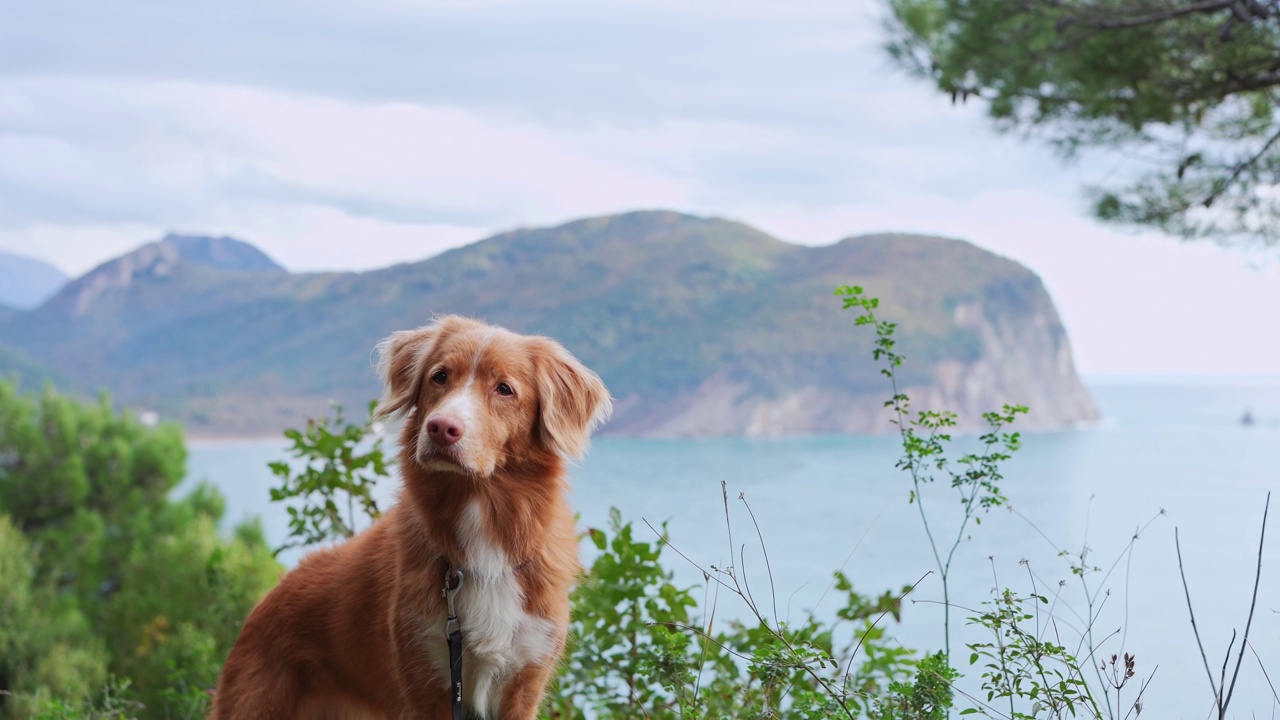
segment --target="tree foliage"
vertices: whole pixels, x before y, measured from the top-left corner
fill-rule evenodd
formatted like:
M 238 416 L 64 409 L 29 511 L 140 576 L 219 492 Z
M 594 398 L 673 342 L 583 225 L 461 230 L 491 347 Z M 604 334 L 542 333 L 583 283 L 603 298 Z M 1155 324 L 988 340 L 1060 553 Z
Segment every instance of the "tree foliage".
M 1212 238 L 1228 243 L 1274 245 L 1280 238 L 1280 115 L 1275 111 L 1280 94 L 1280 3 L 1257 0 L 891 0 L 889 54 L 904 68 L 931 81 L 954 100 L 982 99 L 998 128 L 1042 136 L 1067 157 L 1088 146 L 1115 147 L 1141 159 L 1144 170 L 1119 180 L 1115 186 L 1089 188 L 1095 214 L 1105 221 L 1156 228 L 1187 239 Z
M 333 405 L 334 416 L 309 419 L 304 429 L 286 429 L 283 434 L 291 443 L 289 451 L 294 460 L 270 462 L 269 468 L 282 484 L 269 490 L 273 502 L 288 502 L 289 539 L 274 551 L 277 555 L 284 550 L 328 541 L 349 539 L 358 532 L 360 523 L 370 524 L 382 514 L 372 493 L 378 481 L 389 476 L 389 461 L 382 447 L 383 437 L 374 429 L 382 427 L 373 414 L 377 404 L 376 399 L 368 405 L 368 418 L 361 424 L 350 423 L 344 418 L 342 405 Z
M 83 700 L 106 679 L 106 655 L 101 643 L 96 642 L 84 617 L 72 606 L 57 602 L 57 596 L 51 584 L 37 579 L 37 558 L 29 542 L 7 517 L 0 516 L 0 584 L 0 689 L 13 695 L 0 698 L 0 718 L 7 709 L 10 716 L 19 716 L 30 696 L 41 691 L 50 692 L 73 702 Z
M 91 406 L 51 393 L 29 399 L 0 381 L 0 578 L 0 717 L 61 717 L 64 711 L 108 713 L 134 702 L 143 708 L 140 717 L 198 717 L 245 615 L 280 574 L 256 522 L 243 525 L 228 539 L 216 530 L 225 503 L 213 488 L 201 484 L 181 500 L 169 496 L 185 475 L 185 448 L 177 427 L 147 428 L 127 414 L 117 413 L 105 398 Z M 112 675 L 129 681 L 108 683 Z

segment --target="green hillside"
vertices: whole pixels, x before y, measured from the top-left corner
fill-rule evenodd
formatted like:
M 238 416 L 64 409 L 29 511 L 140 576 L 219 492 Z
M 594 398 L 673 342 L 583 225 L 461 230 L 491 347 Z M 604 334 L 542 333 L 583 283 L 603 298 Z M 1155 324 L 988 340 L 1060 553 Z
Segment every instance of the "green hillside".
M 19 390 L 28 393 L 40 392 L 45 386 L 65 386 L 69 384 L 68 379 L 50 368 L 47 364 L 41 362 L 18 350 L 0 345 L 0 381 L 16 381 Z
M 854 329 L 831 292 L 840 283 L 859 283 L 884 300 L 884 316 L 901 320 L 901 347 L 911 360 L 904 377 L 909 385 L 931 387 L 940 368 L 974 366 L 992 354 L 993 333 L 1016 333 L 1036 324 L 1048 353 L 1066 349 L 1065 334 L 1037 277 L 1027 269 L 963 242 L 912 236 L 868 236 L 818 248 L 787 244 L 740 223 L 664 212 L 639 212 L 572 222 L 556 228 L 512 231 L 418 262 L 365 273 L 290 275 L 273 268 L 229 269 L 177 249 L 139 250 L 74 281 L 44 306 L 0 326 L 12 343 L 72 378 L 81 393 L 105 386 L 123 401 L 182 418 L 197 432 L 270 432 L 298 416 L 322 411 L 328 398 L 361 405 L 378 392 L 369 351 L 389 332 L 423 324 L 438 313 L 465 313 L 521 331 L 553 335 L 600 373 L 619 402 L 613 431 L 666 434 L 718 434 L 736 432 L 725 412 L 765 413 L 804 387 L 837 400 L 882 394 L 882 380 L 870 362 L 870 336 Z M 861 427 L 782 414 L 777 432 L 845 431 Z M 1076 394 L 1074 370 L 1068 378 L 1044 378 L 1045 386 Z M 956 308 L 976 308 L 990 323 L 958 322 Z M 1028 368 L 1013 368 L 1012 377 L 1028 376 Z M 1073 401 L 1087 417 L 1092 404 Z M 991 399 L 1009 393 L 993 385 Z M 711 412 L 725 402 L 737 409 Z

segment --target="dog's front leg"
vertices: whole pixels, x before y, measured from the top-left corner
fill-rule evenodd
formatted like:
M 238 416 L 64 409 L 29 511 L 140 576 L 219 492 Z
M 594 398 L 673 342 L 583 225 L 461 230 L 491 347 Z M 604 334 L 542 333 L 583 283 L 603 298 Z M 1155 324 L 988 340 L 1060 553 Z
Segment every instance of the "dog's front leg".
M 406 672 L 402 670 L 400 674 L 400 687 L 401 705 L 398 717 L 402 720 L 450 720 L 452 716 L 451 699 L 446 684 L 432 673 L 418 673 Z
M 452 707 L 447 678 L 440 673 L 447 669 L 447 652 L 444 639 L 437 634 L 422 632 L 422 618 L 402 617 L 395 623 L 393 638 L 396 682 L 399 688 L 400 704 L 396 717 L 402 720 L 450 720 Z
M 451 707 L 446 696 L 442 702 L 439 696 L 442 691 L 436 691 L 433 697 L 426 697 L 405 700 L 406 704 L 405 708 L 398 716 L 399 720 L 451 720 Z
M 551 676 L 552 671 L 549 665 L 539 664 L 531 664 L 516 673 L 508 683 L 502 697 L 499 716 L 502 720 L 536 720 L 545 688 Z

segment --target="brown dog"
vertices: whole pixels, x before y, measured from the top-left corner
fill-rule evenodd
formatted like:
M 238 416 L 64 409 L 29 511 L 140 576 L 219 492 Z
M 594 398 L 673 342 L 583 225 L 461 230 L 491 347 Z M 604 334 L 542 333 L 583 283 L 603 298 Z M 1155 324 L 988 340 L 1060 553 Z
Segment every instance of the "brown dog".
M 610 400 L 601 380 L 552 340 L 521 335 L 456 316 L 446 316 L 421 329 L 396 333 L 381 344 L 379 369 L 385 388 L 377 413 L 404 416 L 399 458 L 404 484 L 399 503 L 369 529 L 341 545 L 309 555 L 251 612 L 222 671 L 211 717 L 222 720 L 283 719 L 323 717 L 450 718 L 452 707 L 445 585 L 460 582 L 453 597 L 462 643 L 462 700 L 470 716 L 520 720 L 535 718 L 547 683 L 564 646 L 569 618 L 568 591 L 579 569 L 574 524 L 565 496 L 564 457 L 582 457 L 592 428 L 610 413 Z

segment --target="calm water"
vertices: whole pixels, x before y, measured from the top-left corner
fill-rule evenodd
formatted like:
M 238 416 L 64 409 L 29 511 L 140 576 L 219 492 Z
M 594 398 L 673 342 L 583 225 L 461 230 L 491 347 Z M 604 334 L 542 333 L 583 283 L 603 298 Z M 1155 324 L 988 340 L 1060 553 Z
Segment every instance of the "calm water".
M 975 609 L 997 586 L 1027 593 L 1035 586 L 1051 596 L 1065 580 L 1057 606 L 1061 637 L 1073 646 L 1087 610 L 1080 585 L 1058 552 L 1089 547 L 1089 562 L 1103 569 L 1091 578 L 1103 608 L 1094 634 L 1110 637 L 1103 649 L 1136 654 L 1140 679 L 1155 671 L 1146 695 L 1144 718 L 1208 718 L 1211 696 L 1188 620 L 1173 543 L 1176 527 L 1203 639 L 1216 674 L 1234 628 L 1243 631 L 1253 581 L 1263 503 L 1269 490 L 1280 490 L 1280 378 L 1262 380 L 1153 382 L 1130 379 L 1097 380 L 1092 385 L 1107 420 L 1095 428 L 1028 435 L 1023 450 L 1008 464 L 1004 487 L 1015 511 L 994 510 L 960 547 L 952 571 L 952 602 Z M 834 597 L 823 597 L 834 569 L 842 567 L 861 591 L 874 594 L 914 583 L 934 566 L 916 507 L 907 504 L 908 479 L 893 468 L 899 449 L 892 438 L 823 437 L 806 439 L 671 441 L 601 439 L 586 462 L 574 471 L 574 503 L 584 526 L 606 524 L 610 507 L 618 507 L 627 520 L 667 523 L 673 545 L 702 566 L 731 563 L 720 482 L 727 482 L 735 542 L 748 544 L 745 566 L 758 599 L 769 609 L 768 579 L 753 528 L 737 495 L 741 492 L 758 519 L 771 561 L 780 615 L 800 619 L 811 609 L 826 617 L 835 612 Z M 261 515 L 270 540 L 278 544 L 287 528 L 285 512 L 269 503 L 267 488 L 274 482 L 264 464 L 283 455 L 282 441 L 192 443 L 190 478 L 211 480 L 227 494 L 229 523 L 251 515 Z M 1275 681 L 1280 682 L 1280 518 L 1277 506 L 1264 552 L 1263 576 L 1251 636 L 1253 648 Z M 936 573 L 920 583 L 893 635 L 908 648 L 941 648 L 941 584 Z M 1252 652 L 1247 652 L 1233 704 L 1236 717 L 1271 717 L 1279 708 Z M 935 487 L 924 498 L 938 535 L 955 538 L 959 505 L 949 488 Z M 964 610 L 952 613 L 953 656 L 963 663 L 962 643 L 980 636 L 964 625 Z M 702 584 L 702 572 L 670 553 L 669 563 L 683 584 Z M 740 603 L 721 594 L 719 614 L 744 613 Z M 1122 554 L 1136 530 L 1153 519 L 1126 557 Z M 1246 408 L 1258 419 L 1252 428 L 1238 423 Z

